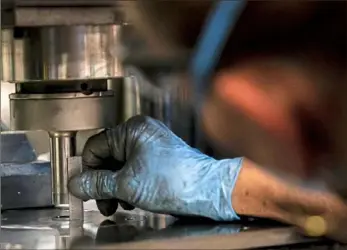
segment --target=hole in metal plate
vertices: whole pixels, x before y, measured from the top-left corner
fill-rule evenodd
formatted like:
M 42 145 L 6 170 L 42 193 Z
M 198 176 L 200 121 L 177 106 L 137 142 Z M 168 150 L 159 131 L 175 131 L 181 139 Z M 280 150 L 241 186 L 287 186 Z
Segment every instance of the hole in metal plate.
M 70 219 L 69 215 L 59 215 L 54 217 L 53 216 L 53 220 L 58 221 L 69 221 Z

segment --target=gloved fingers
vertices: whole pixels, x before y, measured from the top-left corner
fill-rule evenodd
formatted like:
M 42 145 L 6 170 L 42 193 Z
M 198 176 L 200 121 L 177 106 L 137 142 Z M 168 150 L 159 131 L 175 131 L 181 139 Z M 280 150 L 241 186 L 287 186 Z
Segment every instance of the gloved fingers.
M 124 210 L 133 210 L 135 207 L 126 202 L 119 200 L 119 203 Z
M 123 201 L 121 201 L 117 199 L 112 199 L 108 200 L 96 200 L 96 202 L 98 209 L 103 216 L 108 217 L 112 215 L 116 212 L 118 207 L 118 202 L 124 210 L 133 210 L 135 207 Z
M 124 166 L 124 162 L 118 161 L 113 155 L 111 147 L 109 145 L 109 140 L 107 136 L 107 131 L 102 131 L 102 132 L 91 137 L 87 142 L 83 150 L 82 157 L 82 164 L 84 168 L 89 169 L 109 170 L 116 171 L 120 170 Z
M 95 135 L 94 135 L 88 139 L 84 147 L 82 154 L 82 160 L 83 166 L 90 168 L 99 168 L 100 166 L 104 166 L 105 160 L 106 159 L 110 159 L 108 158 L 112 157 L 112 153 L 108 143 L 107 135 L 105 130 Z
M 97 169 L 119 170 L 124 165 L 126 152 L 127 126 L 127 122 L 114 127 L 116 128 L 107 129 L 89 138 L 86 143 L 83 150 L 82 155 L 82 160 L 83 166 L 90 168 Z
M 96 200 L 96 202 L 98 209 L 103 216 L 108 217 L 114 214 L 116 211 L 118 207 L 118 200 L 116 199 L 111 199 L 109 200 Z
M 149 117 L 143 116 L 134 116 L 127 121 L 111 129 L 107 129 L 89 138 L 85 145 L 82 156 L 83 165 L 90 168 L 97 169 L 108 169 L 115 170 L 115 161 L 123 165 L 126 161 L 126 157 L 132 154 L 132 150 L 136 147 L 138 141 L 141 136 L 148 138 L 152 137 L 156 133 L 167 136 L 167 134 L 172 132 L 163 124 Z M 122 168 L 118 163 L 117 169 Z
M 116 179 L 118 173 L 108 170 L 87 170 L 78 175 L 74 176 L 70 179 L 68 184 L 68 188 L 72 195 L 76 197 L 85 201 L 90 200 L 88 199 L 102 200 L 117 199 L 118 191 L 118 185 Z

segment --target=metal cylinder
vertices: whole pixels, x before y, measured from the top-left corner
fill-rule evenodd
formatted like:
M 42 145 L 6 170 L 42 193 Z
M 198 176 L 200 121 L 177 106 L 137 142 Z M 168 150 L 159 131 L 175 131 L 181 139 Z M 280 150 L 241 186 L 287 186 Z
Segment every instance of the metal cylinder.
M 117 58 L 117 50 L 119 47 L 119 25 L 99 25 L 95 26 L 63 26 L 30 28 L 26 28 L 23 32 L 23 36 L 14 40 L 19 40 L 23 42 L 15 46 L 15 54 L 22 55 L 18 58 L 24 58 L 23 69 L 23 76 L 18 75 L 14 80 L 18 82 L 32 80 L 51 80 L 74 79 L 106 78 L 119 77 L 123 75 L 121 64 Z
M 115 104 L 115 99 L 112 91 L 95 93 L 89 95 L 85 95 L 81 93 L 45 94 L 10 94 L 11 116 L 11 129 L 16 130 L 35 130 L 58 131 L 75 131 L 111 127 L 117 124 L 118 119 L 117 108 L 120 109 Z
M 2 65 L 1 63 L 2 76 L 1 80 L 5 81 L 9 81 L 13 79 L 14 79 L 14 50 L 13 30 L 11 29 L 3 29 L 5 30 L 1 30 L 1 35 Z
M 64 208 L 68 208 L 69 200 L 69 195 L 67 187 L 68 175 L 68 157 L 71 157 L 75 155 L 76 146 L 75 141 L 75 137 L 76 133 L 72 132 L 49 132 L 50 138 L 51 161 L 52 177 L 52 196 L 53 202 L 56 207 Z

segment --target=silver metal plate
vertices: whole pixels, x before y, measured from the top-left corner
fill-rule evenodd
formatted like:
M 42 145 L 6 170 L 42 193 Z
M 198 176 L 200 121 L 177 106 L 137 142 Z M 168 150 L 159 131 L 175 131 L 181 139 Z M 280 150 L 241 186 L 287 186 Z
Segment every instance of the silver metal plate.
M 222 224 L 202 222 L 193 222 L 186 219 L 177 220 L 170 216 L 154 214 L 139 210 L 135 210 L 130 212 L 121 210 L 109 218 L 103 217 L 98 211 L 90 210 L 85 206 L 83 230 L 78 227 L 71 226 L 67 218 L 68 211 L 53 209 L 13 211 L 5 211 L 2 216 L 0 242 L 1 246 L 10 246 L 25 249 L 110 249 L 237 249 L 246 249 L 263 247 L 267 249 L 271 247 L 286 246 L 291 249 L 299 249 L 294 247 L 295 244 L 307 244 L 316 246 L 325 244 L 323 249 L 330 249 L 335 244 L 321 240 L 304 238 L 296 234 L 294 228 L 275 226 L 268 222 L 264 223 L 242 223 Z

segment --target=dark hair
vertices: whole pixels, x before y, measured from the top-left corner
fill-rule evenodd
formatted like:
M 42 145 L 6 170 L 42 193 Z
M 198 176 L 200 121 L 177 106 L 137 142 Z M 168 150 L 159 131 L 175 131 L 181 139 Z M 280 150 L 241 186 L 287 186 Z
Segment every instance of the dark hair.
M 229 67 L 235 62 L 254 55 L 267 54 L 298 56 L 305 54 L 306 57 L 321 58 L 336 62 L 341 66 L 345 66 L 346 56 L 346 34 L 347 26 L 346 11 L 347 1 L 305 1 L 299 0 L 297 1 L 252 1 L 248 3 L 228 41 L 218 67 L 220 68 Z M 205 20 L 215 1 L 148 1 L 136 1 L 142 14 L 140 22 L 148 22 L 150 26 L 154 28 L 159 37 L 157 39 L 167 40 L 191 48 L 195 45 L 203 26 Z

